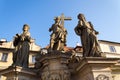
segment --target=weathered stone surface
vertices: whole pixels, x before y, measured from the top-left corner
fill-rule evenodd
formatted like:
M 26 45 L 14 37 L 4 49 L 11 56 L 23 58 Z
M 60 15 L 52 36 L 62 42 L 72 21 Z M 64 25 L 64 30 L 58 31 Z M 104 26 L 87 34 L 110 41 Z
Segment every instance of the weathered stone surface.
M 6 69 L 1 71 L 0 74 L 1 76 L 2 74 L 2 79 L 0 80 L 39 80 L 38 76 L 37 78 L 35 71 L 34 73 L 34 70 L 22 68 L 22 67 L 17 66 L 15 67 L 10 67 Z
M 59 51 L 53 51 L 45 55 L 42 55 L 40 59 L 39 57 L 38 64 L 40 64 L 41 62 L 42 66 L 40 67 L 38 68 L 40 68 L 38 73 L 40 74 L 41 78 L 41 80 L 70 80 L 70 72 L 68 66 L 67 67 L 68 61 L 70 57 L 69 53 L 63 53 Z
M 91 57 L 92 58 L 88 57 L 90 58 L 84 58 L 80 61 L 78 67 L 77 65 L 76 70 L 74 74 L 76 76 L 74 77 L 78 79 L 75 80 L 88 80 L 86 79 L 93 80 L 113 80 L 111 72 L 111 66 L 115 65 L 116 64 L 118 59 L 114 58 L 105 58 Z

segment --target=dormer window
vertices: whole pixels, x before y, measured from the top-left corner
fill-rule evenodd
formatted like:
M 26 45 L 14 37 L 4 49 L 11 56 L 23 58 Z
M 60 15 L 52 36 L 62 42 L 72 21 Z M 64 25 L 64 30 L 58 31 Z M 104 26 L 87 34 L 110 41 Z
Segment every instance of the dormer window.
M 6 62 L 8 57 L 8 53 L 3 53 L 1 59 L 1 61 Z
M 116 52 L 116 50 L 114 46 L 109 46 L 110 50 L 110 52 Z

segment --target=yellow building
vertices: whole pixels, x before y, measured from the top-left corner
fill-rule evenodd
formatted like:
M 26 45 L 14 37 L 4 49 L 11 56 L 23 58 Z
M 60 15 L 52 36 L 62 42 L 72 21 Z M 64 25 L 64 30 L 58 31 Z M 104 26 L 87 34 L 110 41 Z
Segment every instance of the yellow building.
M 108 41 L 103 40 L 99 40 L 101 51 L 102 49 L 103 56 L 111 58 L 120 58 L 120 43 L 116 42 Z

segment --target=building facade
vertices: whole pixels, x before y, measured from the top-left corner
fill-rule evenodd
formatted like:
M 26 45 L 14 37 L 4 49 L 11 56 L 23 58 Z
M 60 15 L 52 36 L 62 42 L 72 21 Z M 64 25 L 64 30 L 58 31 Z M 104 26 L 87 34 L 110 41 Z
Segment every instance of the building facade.
M 113 58 L 120 58 L 120 43 L 116 42 L 108 41 L 103 40 L 99 40 L 101 50 L 103 54 L 103 56 Z
M 0 70 L 4 69 L 11 65 L 12 63 L 12 53 L 14 49 L 13 43 L 12 41 L 8 42 L 5 40 L 0 40 Z M 120 43 L 116 42 L 109 41 L 103 40 L 99 40 L 100 46 L 102 53 L 103 56 L 111 58 L 120 58 Z M 35 62 L 35 55 L 40 52 L 41 47 L 35 44 L 35 42 L 34 42 L 30 44 L 30 49 L 29 62 L 29 66 L 32 67 Z M 64 47 L 65 51 L 69 51 L 73 52 L 71 51 L 75 52 L 76 57 L 77 56 L 82 56 L 82 47 L 80 45 L 76 45 L 76 47 L 66 47 L 65 48 Z
M 119 80 L 120 78 L 120 64 L 119 59 L 117 63 L 116 62 L 117 59 L 120 58 L 120 43 L 108 41 L 103 40 L 99 40 L 100 46 L 102 53 L 103 58 L 88 58 L 84 59 L 81 61 L 82 54 L 83 48 L 82 50 L 82 46 L 78 45 L 75 46 L 77 47 L 69 47 L 65 46 L 64 48 L 65 52 L 70 53 L 72 53 L 73 56 L 70 58 L 74 58 L 76 56 L 76 60 L 74 59 L 68 65 L 66 59 L 69 59 L 69 55 L 65 54 L 61 54 L 61 52 L 57 52 L 58 54 L 55 52 L 54 56 L 53 54 L 47 54 L 47 48 L 50 48 L 47 46 L 46 48 L 42 48 L 39 46 L 34 43 L 36 42 L 31 43 L 30 46 L 29 64 L 29 68 L 34 68 L 36 60 L 35 59 L 37 54 L 41 53 L 42 50 L 44 52 L 43 56 L 38 59 L 38 65 L 41 61 L 42 62 L 44 63 L 43 67 L 44 65 L 43 69 L 39 68 L 41 71 L 39 71 L 39 74 L 41 74 L 41 78 L 43 78 L 48 77 L 49 75 L 47 69 L 48 71 L 48 67 L 51 73 L 51 78 L 55 78 L 52 80 L 56 80 L 58 78 L 58 80 L 62 80 L 63 79 L 59 79 L 60 77 L 59 75 L 63 76 L 66 80 L 70 80 L 69 78 L 71 77 L 71 80 L 98 80 L 102 75 L 102 77 L 106 77 L 106 80 L 107 80 L 108 76 L 110 79 L 108 80 Z M 0 43 L 0 71 L 4 71 L 5 70 L 9 71 L 8 67 L 11 66 L 12 62 L 12 54 L 14 50 L 13 42 L 12 41 L 8 42 L 5 40 L 1 40 Z M 25 79 L 22 79 L 23 77 L 20 77 L 20 80 L 41 80 L 41 79 L 35 79 L 35 77 L 36 76 L 33 72 L 29 71 L 26 73 L 24 72 L 27 72 L 18 67 L 17 69 L 21 76 L 21 72 L 22 74 L 23 72 L 22 76 L 26 77 Z M 0 76 L 0 80 L 13 80 L 11 79 L 7 79 L 1 75 Z M 31 78 L 27 78 L 30 77 L 30 75 L 34 76 L 30 79 Z M 8 76 L 8 73 L 13 73 L 14 71 L 12 72 L 8 72 L 7 74 Z M 28 76 L 24 76 L 23 74 L 25 74 Z M 91 71 L 91 73 L 87 73 L 90 71 Z M 85 68 L 87 69 L 83 69 L 83 67 Z M 21 71 L 19 72 L 19 70 L 23 70 Z M 41 73 L 42 70 L 43 73 Z M 78 79 L 75 78 L 77 77 Z M 49 65 L 47 66 L 45 65 Z M 81 73 L 82 71 L 82 75 Z M 54 72 L 54 76 L 53 74 Z M 15 80 L 17 80 L 16 78 Z M 62 65 L 63 64 L 65 65 Z M 54 67 L 55 66 L 57 67 Z M 59 69 L 61 70 L 58 70 Z M 57 78 L 56 77 L 57 75 Z M 42 79 L 43 80 L 45 79 Z

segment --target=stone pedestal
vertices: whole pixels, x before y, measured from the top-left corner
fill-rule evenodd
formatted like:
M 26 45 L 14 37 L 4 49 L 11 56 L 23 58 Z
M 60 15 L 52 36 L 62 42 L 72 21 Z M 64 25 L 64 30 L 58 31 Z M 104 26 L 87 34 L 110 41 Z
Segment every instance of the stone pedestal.
M 80 61 L 76 69 L 75 73 L 74 80 L 113 80 L 112 75 L 112 74 L 111 71 L 112 73 L 111 66 L 115 64 L 116 64 L 118 59 L 112 58 L 106 58 L 98 57 L 94 58 L 96 57 L 93 57 L 89 58 L 85 58 Z
M 118 62 L 118 63 L 111 67 L 113 80 L 120 80 L 120 62 Z
M 32 71 L 33 70 L 28 69 L 24 69 L 21 67 L 15 66 L 17 67 L 10 67 L 0 72 L 2 76 L 2 79 L 0 80 L 38 80 L 36 75 L 37 74 Z
M 41 63 L 42 65 L 39 71 L 40 77 L 41 75 L 41 80 L 70 80 L 70 74 L 67 64 L 68 64 L 68 60 L 70 56 L 69 53 L 63 53 L 59 51 L 53 51 L 45 55 L 41 55 L 41 56 L 38 61 L 38 63 Z

